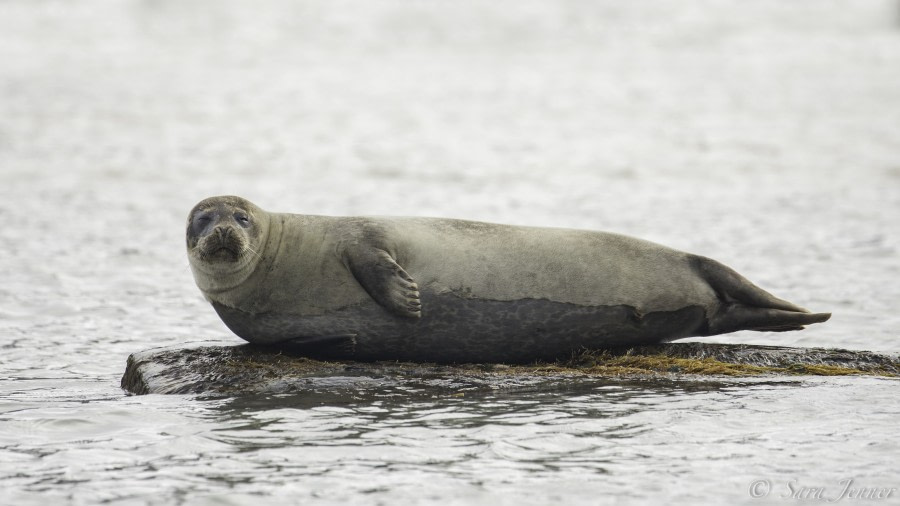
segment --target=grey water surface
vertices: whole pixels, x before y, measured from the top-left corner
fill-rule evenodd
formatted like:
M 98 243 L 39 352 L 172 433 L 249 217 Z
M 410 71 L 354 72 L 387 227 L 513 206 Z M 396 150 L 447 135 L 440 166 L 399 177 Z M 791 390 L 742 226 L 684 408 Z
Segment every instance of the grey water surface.
M 0 0 L 0 504 L 619 504 L 785 504 L 826 502 L 900 505 L 900 382 L 890 378 L 824 378 L 595 380 L 501 390 L 473 395 L 337 388 L 289 396 L 211 398 L 181 395 L 128 396 L 118 387 L 128 354 L 148 348 L 206 341 L 238 345 L 193 284 L 184 251 L 183 226 L 191 205 L 212 194 L 240 194 L 275 212 L 443 216 L 518 224 L 599 229 L 625 233 L 716 258 L 778 295 L 815 310 L 833 312 L 832 321 L 795 333 L 734 333 L 704 341 L 845 348 L 900 353 L 900 8 L 896 2 L 869 0 L 661 1 L 342 1 Z

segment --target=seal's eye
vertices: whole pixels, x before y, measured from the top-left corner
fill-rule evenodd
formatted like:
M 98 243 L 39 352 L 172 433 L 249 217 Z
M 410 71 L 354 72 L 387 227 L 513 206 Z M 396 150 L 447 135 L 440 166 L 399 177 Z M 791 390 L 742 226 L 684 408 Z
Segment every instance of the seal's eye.
M 249 216 L 243 213 L 236 213 L 234 216 L 235 220 L 242 226 L 245 227 L 249 227 L 250 225 L 250 221 Z
M 208 213 L 204 213 L 199 215 L 194 218 L 194 222 L 195 226 L 199 226 L 201 229 L 204 228 L 212 221 L 212 217 Z

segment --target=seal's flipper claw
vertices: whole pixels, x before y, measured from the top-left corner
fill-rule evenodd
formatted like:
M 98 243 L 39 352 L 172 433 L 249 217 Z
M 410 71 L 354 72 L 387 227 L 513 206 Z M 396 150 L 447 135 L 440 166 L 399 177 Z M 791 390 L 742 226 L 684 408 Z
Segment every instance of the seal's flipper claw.
M 345 252 L 344 261 L 350 271 L 366 292 L 378 303 L 391 312 L 397 315 L 410 318 L 421 318 L 421 302 L 418 287 L 412 278 L 395 260 L 388 252 L 374 247 L 362 247 L 351 251 Z

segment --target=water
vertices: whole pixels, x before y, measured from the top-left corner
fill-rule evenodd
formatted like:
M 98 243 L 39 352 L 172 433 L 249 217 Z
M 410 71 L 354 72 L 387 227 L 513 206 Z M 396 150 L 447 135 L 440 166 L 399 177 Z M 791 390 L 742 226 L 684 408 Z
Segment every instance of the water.
M 307 213 L 449 216 L 519 224 L 589 228 L 622 232 L 720 259 L 776 294 L 835 316 L 828 323 L 790 334 L 738 333 L 706 340 L 900 352 L 900 237 L 900 7 L 877 1 L 661 2 L 314 2 L 39 1 L 0 1 L 0 504 L 145 504 L 354 503 L 385 504 L 598 504 L 632 502 L 768 504 L 840 498 L 846 479 L 855 487 L 898 488 L 897 380 L 868 378 L 717 381 L 595 381 L 463 396 L 365 390 L 310 393 L 304 396 L 211 399 L 192 396 L 126 396 L 117 386 L 129 352 L 208 339 L 237 344 L 194 287 L 182 247 L 186 211 L 206 195 L 240 194 L 271 210 Z M 843 498 L 843 502 L 900 503 L 900 490 L 881 500 Z

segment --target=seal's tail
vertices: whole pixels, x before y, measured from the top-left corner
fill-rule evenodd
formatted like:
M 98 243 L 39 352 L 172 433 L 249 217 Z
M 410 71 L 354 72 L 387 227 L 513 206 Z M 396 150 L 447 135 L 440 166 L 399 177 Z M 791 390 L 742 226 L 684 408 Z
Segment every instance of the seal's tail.
M 696 257 L 695 267 L 717 294 L 722 302 L 722 307 L 716 314 L 709 317 L 709 335 L 719 334 L 741 330 L 770 331 L 784 331 L 801 330 L 806 325 L 827 321 L 831 317 L 831 313 L 813 313 L 806 309 L 779 298 L 758 287 L 732 269 L 714 260 L 703 257 Z

